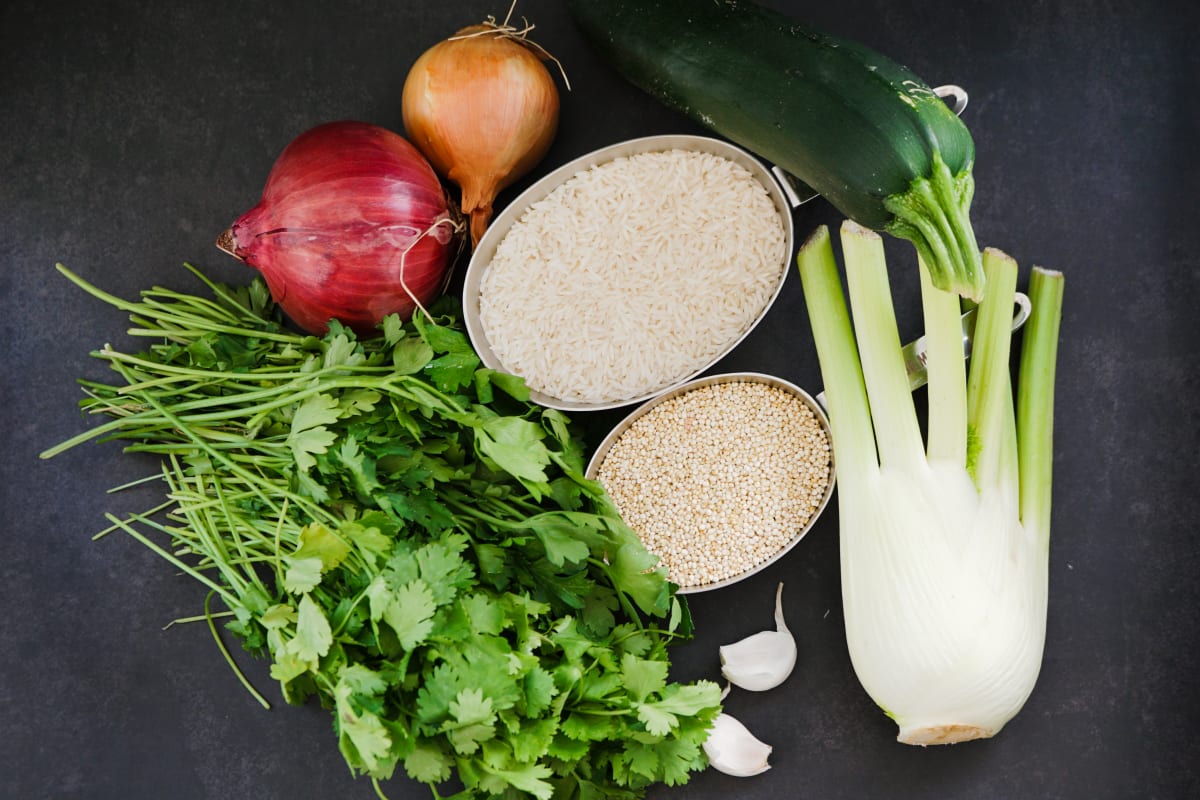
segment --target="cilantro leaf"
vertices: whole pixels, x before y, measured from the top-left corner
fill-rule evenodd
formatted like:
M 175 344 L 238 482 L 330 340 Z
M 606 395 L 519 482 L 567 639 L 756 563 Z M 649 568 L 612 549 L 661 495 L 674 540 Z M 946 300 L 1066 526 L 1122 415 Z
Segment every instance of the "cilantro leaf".
M 632 598 L 637 605 L 644 613 L 662 616 L 668 611 L 670 593 L 664 569 L 658 567 L 658 558 L 647 551 L 640 543 L 629 542 L 619 547 L 613 555 L 611 562 L 611 571 L 614 583 L 618 589 Z
M 279 629 L 295 623 L 298 619 L 295 610 L 290 606 L 282 604 L 277 604 L 268 608 L 260 615 L 259 620 L 262 625 L 269 629 Z
M 370 774 L 378 774 L 385 761 L 389 759 L 392 743 L 391 737 L 377 715 L 369 711 L 356 709 L 351 700 L 352 690 L 347 684 L 340 684 L 334 689 L 336 714 L 335 718 L 339 736 L 339 745 L 343 753 L 351 763 L 358 762 Z
M 561 732 L 568 737 L 580 741 L 599 741 L 613 737 L 618 730 L 619 724 L 614 716 L 590 714 L 583 711 L 575 711 L 566 716 L 561 725 Z
M 552 676 L 543 668 L 539 666 L 532 669 L 524 676 L 525 707 L 524 712 L 527 717 L 538 717 L 549 708 L 552 700 L 557 693 Z
M 480 689 L 468 688 L 460 691 L 447 707 L 452 719 L 442 726 L 456 752 L 462 755 L 470 755 L 478 750 L 479 743 L 493 738 L 495 734 L 494 725 L 496 715 L 490 699 L 484 696 Z
M 521 402 L 527 402 L 530 398 L 530 391 L 524 379 L 520 377 L 488 368 L 478 368 L 475 373 L 476 392 L 481 403 L 492 403 L 495 395 L 491 392 L 492 387 L 498 388 L 512 398 Z
M 441 663 L 425 676 L 417 692 L 416 710 L 418 719 L 424 723 L 433 723 L 444 719 L 449 713 L 449 705 L 467 684 L 455 667 L 448 663 Z
M 502 470 L 520 481 L 540 496 L 547 481 L 545 469 L 550 463 L 550 456 L 541 440 L 545 432 L 538 426 L 522 418 L 496 416 L 485 420 L 476 431 L 476 443 L 481 454 Z
M 426 367 L 433 358 L 434 352 L 424 340 L 418 337 L 406 337 L 397 341 L 392 351 L 392 361 L 395 372 L 400 375 L 410 375 L 419 373 Z
M 478 592 L 464 597 L 460 601 L 471 623 L 474 630 L 482 634 L 498 634 L 504 629 L 504 613 L 499 604 L 486 594 Z
M 368 602 L 370 620 L 377 622 L 381 620 L 392 599 L 392 593 L 387 580 L 383 575 L 376 575 L 364 590 L 364 594 Z
M 681 785 L 689 780 L 690 772 L 704 769 L 708 764 L 702 750 L 702 744 L 707 735 L 707 728 L 691 738 L 680 738 L 668 739 L 658 744 L 655 749 L 659 762 L 659 772 L 655 777 L 669 786 Z
M 316 557 L 299 558 L 294 556 L 284 556 L 281 560 L 286 566 L 283 577 L 283 585 L 286 590 L 295 594 L 303 594 L 309 592 L 321 582 L 322 562 L 320 558 Z
M 428 343 L 436 353 L 455 354 L 473 354 L 474 351 L 467 336 L 461 331 L 448 325 L 440 325 L 422 316 L 418 315 L 413 317 L 413 325 L 418 331 L 422 339 Z
M 317 393 L 306 398 L 295 410 L 291 422 L 291 429 L 293 433 L 308 430 L 337 422 L 340 415 L 339 403 L 335 397 L 325 393 Z
M 339 685 L 345 686 L 349 692 L 362 695 L 375 695 L 384 693 L 388 687 L 388 682 L 381 674 L 361 664 L 350 664 L 342 667 L 338 673 L 338 679 Z
M 641 659 L 631 654 L 627 654 L 622 657 L 620 669 L 621 678 L 632 697 L 639 703 L 645 701 L 649 695 L 660 692 L 665 688 L 668 669 L 667 662 Z
M 287 442 L 300 471 L 305 472 L 316 464 L 314 454 L 324 454 L 336 440 L 336 435 L 325 426 L 337 422 L 339 416 L 338 403 L 335 398 L 323 393 L 310 396 L 297 408 L 293 416 Z
M 428 543 L 417 550 L 414 555 L 421 577 L 431 589 L 434 601 L 440 606 L 452 601 L 459 591 L 467 589 L 472 583 L 474 572 L 470 565 L 459 555 L 467 547 L 468 539 L 459 533 Z
M 289 642 L 289 650 L 301 660 L 312 663 L 328 653 L 333 640 L 331 627 L 320 607 L 312 598 L 310 594 L 303 594 L 298 605 L 297 628 L 296 637 Z
M 650 780 L 655 779 L 661 766 L 658 751 L 663 743 L 657 742 L 651 744 L 632 740 L 627 740 L 621 757 L 624 764 L 630 772 Z
M 410 651 L 424 641 L 433 628 L 433 615 L 436 609 L 436 604 L 431 590 L 423 580 L 417 579 L 395 590 L 387 606 L 383 612 L 383 619 L 396 634 L 402 647 Z
M 453 515 L 431 490 L 421 488 L 403 492 L 385 492 L 376 494 L 373 500 L 400 519 L 416 522 L 429 533 L 438 534 L 454 525 L 455 519 Z
M 548 755 L 565 762 L 575 762 L 585 758 L 589 752 L 591 742 L 585 739 L 573 739 L 560 732 L 555 736 L 548 749 Z
M 282 684 L 286 684 L 308 671 L 309 667 L 308 661 L 302 659 L 293 652 L 286 649 L 274 654 L 274 660 L 269 670 L 271 678 L 278 681 Z
M 378 391 L 364 388 L 349 391 L 339 399 L 340 417 L 346 418 L 354 414 L 368 413 L 374 410 L 382 399 L 382 395 Z
M 554 793 L 554 786 L 546 780 L 553 776 L 553 772 L 546 766 L 539 764 L 529 764 L 505 769 L 488 768 L 487 773 L 501 781 L 500 788 L 505 784 L 541 800 L 550 800 Z M 481 783 L 480 785 L 494 792 L 495 782 Z
M 720 689 L 717 684 L 707 681 L 702 681 L 692 684 L 673 684 L 665 688 L 662 700 L 657 703 L 658 707 L 679 715 L 695 715 L 707 709 L 713 709 L 720 705 Z
M 398 314 L 394 313 L 385 316 L 379 326 L 383 334 L 384 340 L 388 345 L 394 345 L 402 338 L 406 335 L 404 322 Z
M 673 713 L 660 707 L 656 704 L 639 704 L 637 708 L 637 718 L 644 723 L 647 731 L 655 736 L 666 737 L 678 724 L 678 719 Z
M 339 566 L 349 553 L 350 549 L 346 542 L 333 531 L 322 523 L 310 523 L 300 530 L 298 546 L 294 554 L 295 558 L 299 559 L 318 558 L 322 570 L 326 571 Z
M 476 369 L 480 362 L 477 356 L 470 352 L 452 352 L 434 359 L 425 366 L 425 371 L 434 385 L 441 391 L 451 392 L 471 384 L 474 378 Z
M 405 772 L 415 780 L 430 784 L 436 784 L 446 781 L 450 777 L 453 764 L 453 758 L 430 740 L 424 740 L 415 746 L 411 753 L 404 760 Z
M 585 471 L 584 449 L 581 442 L 571 434 L 570 422 L 567 416 L 561 412 L 553 409 L 545 409 L 542 414 L 543 425 L 560 447 L 559 455 L 564 465 L 569 472 L 573 472 L 575 476 L 582 476 Z
M 420 576 L 419 565 L 414 556 L 415 548 L 411 541 L 397 541 L 393 546 L 382 573 L 389 586 L 396 588 L 415 580 Z
M 513 748 L 513 758 L 519 762 L 534 762 L 548 754 L 558 728 L 558 719 L 554 717 L 546 717 L 535 721 L 528 719 L 522 720 L 521 724 L 510 740 Z
M 563 566 L 564 562 L 580 563 L 592 553 L 588 543 L 579 538 L 579 527 L 571 518 L 561 512 L 547 512 L 530 518 L 524 524 L 538 536 L 545 548 L 547 559 L 556 566 Z
M 616 619 L 613 613 L 619 609 L 619 601 L 611 590 L 597 586 L 595 591 L 586 597 L 579 621 L 588 634 L 598 638 L 606 637 L 614 627 Z
M 363 525 L 361 519 L 359 522 L 347 521 L 340 524 L 339 529 L 340 534 L 351 543 L 373 564 L 390 551 L 392 542 L 378 527 Z
M 323 366 L 327 367 L 357 366 L 365 360 L 363 355 L 359 349 L 354 334 L 335 320 L 332 320 L 327 336 L 325 337 L 326 347 L 323 360 Z
M 346 473 L 351 487 L 359 498 L 368 498 L 376 491 L 383 487 L 377 478 L 375 461 L 362 450 L 357 439 L 352 435 L 347 435 L 342 440 L 340 445 L 335 452 L 339 464 Z
M 665 736 L 679 724 L 678 717 L 682 715 L 693 715 L 718 706 L 720 702 L 720 691 L 716 684 L 708 682 L 700 682 L 692 685 L 673 685 L 667 688 L 662 699 L 654 702 L 642 702 L 637 705 L 637 716 L 646 726 L 648 732 L 660 736 Z

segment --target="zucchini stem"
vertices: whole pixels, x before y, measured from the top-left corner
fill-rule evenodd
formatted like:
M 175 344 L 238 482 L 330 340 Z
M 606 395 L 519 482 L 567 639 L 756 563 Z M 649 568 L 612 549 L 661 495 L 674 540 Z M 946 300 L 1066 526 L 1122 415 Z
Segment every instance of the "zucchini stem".
M 888 233 L 912 242 L 929 270 L 933 286 L 941 290 L 953 292 L 976 302 L 982 300 L 985 281 L 979 249 L 969 217 L 969 210 L 974 191 L 974 182 L 970 163 L 957 175 L 952 174 L 936 149 L 932 156 L 932 171 L 929 177 L 922 176 L 913 180 L 907 191 L 885 198 L 884 207 L 895 216 L 884 228 Z

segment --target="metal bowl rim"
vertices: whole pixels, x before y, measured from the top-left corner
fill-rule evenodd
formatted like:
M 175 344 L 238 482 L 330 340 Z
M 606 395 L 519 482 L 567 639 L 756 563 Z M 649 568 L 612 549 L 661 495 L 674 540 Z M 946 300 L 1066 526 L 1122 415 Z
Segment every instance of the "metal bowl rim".
M 735 349 L 759 324 L 774 305 L 790 273 L 788 266 L 795 248 L 795 229 L 791 205 L 777 178 L 762 161 L 745 149 L 721 139 L 687 134 L 666 134 L 629 139 L 594 150 L 567 162 L 543 176 L 521 193 L 495 217 L 473 251 L 466 270 L 462 298 L 462 312 L 469 339 L 484 365 L 499 371 L 508 371 L 491 349 L 479 317 L 479 289 L 484 274 L 500 242 L 525 211 L 574 175 L 591 167 L 631 155 L 675 149 L 688 149 L 722 156 L 748 169 L 768 193 L 778 212 L 784 229 L 785 255 L 774 290 L 761 309 L 744 331 L 703 364 L 677 381 L 630 398 L 594 403 L 565 400 L 531 389 L 531 401 L 547 407 L 568 412 L 607 410 L 635 405 L 678 387 L 702 374 Z
M 743 572 L 720 581 L 696 586 L 679 587 L 678 594 L 689 594 L 710 591 L 730 586 L 762 571 L 779 561 L 797 545 L 812 529 L 830 502 L 836 483 L 836 464 L 833 451 L 831 427 L 825 411 L 813 396 L 792 382 L 769 374 L 754 372 L 731 372 L 707 376 L 690 380 L 644 402 L 617 423 L 596 448 L 587 466 L 586 477 L 596 481 L 600 466 L 616 441 L 639 419 L 654 408 L 669 400 L 694 390 L 721 383 L 748 382 L 763 383 L 788 392 L 799 398 L 813 413 L 821 427 L 829 444 L 830 471 L 826 489 L 820 502 L 806 523 L 787 543 L 765 560 Z

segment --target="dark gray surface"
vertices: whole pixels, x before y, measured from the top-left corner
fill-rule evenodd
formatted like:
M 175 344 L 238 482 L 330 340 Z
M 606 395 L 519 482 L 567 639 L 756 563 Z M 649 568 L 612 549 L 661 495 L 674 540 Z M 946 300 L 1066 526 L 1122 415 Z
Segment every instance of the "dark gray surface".
M 1053 266 L 1068 274 L 1060 360 L 1048 635 L 1041 679 L 1023 712 L 993 741 L 925 751 L 896 744 L 893 726 L 863 694 L 850 668 L 841 625 L 834 511 L 783 562 L 740 586 L 693 599 L 698 638 L 675 651 L 676 678 L 717 677 L 716 647 L 768 624 L 774 583 L 786 580 L 786 613 L 802 647 L 798 667 L 786 686 L 764 695 L 734 694 L 728 708 L 775 748 L 772 772 L 742 782 L 710 772 L 654 797 L 725 798 L 1180 798 L 1200 796 L 1200 697 L 1197 690 L 1200 554 L 1196 481 L 1200 244 L 1194 217 L 1200 188 L 1197 17 L 1190 4 L 1155 2 L 914 3 L 845 0 L 835 3 L 789 3 L 815 25 L 869 42 L 935 83 L 958 82 L 972 93 L 966 116 L 978 144 L 975 226 L 981 242 L 1006 249 L 1023 265 Z M 124 316 L 75 290 L 52 270 L 56 260 L 124 297 L 155 283 L 194 288 L 180 264 L 187 259 L 223 280 L 248 281 L 250 273 L 213 249 L 214 236 L 255 201 L 273 158 L 292 137 L 316 123 L 349 116 L 400 129 L 399 93 L 411 61 L 430 43 L 490 13 L 503 15 L 505 3 L 75 3 L 9 0 L 0 11 L 0 266 L 8 451 L 3 462 L 3 547 L 0 554 L 0 795 L 6 798 L 371 798 L 371 786 L 348 776 L 323 709 L 286 707 L 260 664 L 240 660 L 276 707 L 264 712 L 237 683 L 202 626 L 162 626 L 201 609 L 202 590 L 125 536 L 90 542 L 106 511 L 142 510 L 156 490 L 106 496 L 107 487 L 148 474 L 152 461 L 121 455 L 118 445 L 91 445 L 42 463 L 37 452 L 81 429 L 75 377 L 102 374 L 88 350 L 123 338 Z M 697 130 L 625 84 L 587 51 L 556 2 L 524 1 L 518 10 L 538 24 L 537 38 L 564 61 L 575 90 L 565 95 L 560 137 L 539 172 L 625 137 Z M 767 321 L 720 368 L 772 372 L 816 390 L 820 382 L 799 286 L 793 275 Z M 796 213 L 798 236 L 837 217 L 818 202 Z M 897 285 L 902 327 L 915 334 L 916 288 Z M 386 786 L 391 798 L 428 797 L 424 788 L 399 778 Z

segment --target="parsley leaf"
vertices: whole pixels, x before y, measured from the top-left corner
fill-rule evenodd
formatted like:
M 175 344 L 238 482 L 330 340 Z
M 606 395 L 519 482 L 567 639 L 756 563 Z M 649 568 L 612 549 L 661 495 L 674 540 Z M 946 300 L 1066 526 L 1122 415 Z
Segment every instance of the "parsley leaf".
M 336 435 L 325 426 L 337 422 L 339 415 L 337 400 L 325 394 L 316 394 L 307 398 L 296 410 L 291 422 L 291 430 L 288 436 L 287 443 L 295 459 L 297 467 L 303 472 L 315 466 L 314 454 L 324 454 L 336 439 Z
M 373 774 L 378 772 L 382 764 L 389 756 L 392 746 L 392 742 L 387 730 L 377 716 L 373 713 L 355 708 L 351 700 L 352 689 L 348 684 L 340 683 L 334 690 L 337 727 L 340 739 L 339 744 L 344 754 L 362 763 L 368 772 Z
M 281 559 L 286 566 L 283 578 L 283 586 L 289 592 L 296 594 L 306 593 L 315 588 L 321 582 L 322 563 L 321 559 L 316 557 L 302 558 L 291 556 L 285 556 Z
M 401 646 L 409 651 L 422 642 L 431 631 L 433 626 L 432 617 L 436 607 L 432 591 L 423 580 L 417 579 L 395 590 L 383 611 L 382 618 L 392 629 L 399 639 Z
M 296 636 L 289 644 L 289 651 L 302 661 L 315 662 L 327 653 L 332 643 L 332 631 L 327 619 L 321 609 L 313 600 L 309 593 L 302 596 L 298 605 Z
M 476 443 L 482 455 L 496 465 L 497 469 L 507 473 L 522 482 L 528 488 L 539 495 L 546 489 L 547 476 L 545 469 L 550 463 L 549 453 L 541 442 L 544 432 L 538 425 L 518 417 L 493 416 L 485 420 L 477 430 Z
M 668 664 L 661 661 L 641 659 L 631 654 L 627 654 L 622 657 L 620 671 L 621 679 L 631 695 L 638 703 L 643 702 L 650 694 L 660 692 L 665 688 L 668 668 Z
M 322 570 L 329 570 L 338 566 L 346 558 L 350 551 L 349 545 L 328 527 L 321 523 L 310 523 L 300 530 L 298 546 L 294 554 L 295 559 L 317 558 Z
M 164 453 L 163 480 L 173 503 L 167 525 L 129 522 L 171 542 L 155 551 L 219 596 L 234 616 L 226 627 L 249 651 L 271 659 L 270 674 L 290 704 L 312 698 L 331 710 L 338 748 L 352 771 L 385 780 L 402 764 L 407 776 L 435 788 L 456 777 L 464 797 L 521 796 L 586 800 L 638 800 L 655 781 L 677 786 L 706 764 L 701 745 L 720 707 L 719 687 L 709 682 L 676 683 L 669 678 L 668 646 L 692 632 L 688 607 L 598 483 L 584 479 L 585 447 L 566 414 L 531 404 L 524 380 L 480 366 L 450 297 L 408 321 L 389 315 L 380 325 L 382 335 L 363 339 L 336 321 L 322 337 L 290 333 L 261 279 L 243 288 L 224 287 L 201 277 L 217 301 L 154 289 L 145 303 L 123 303 L 144 337 L 170 327 L 172 336 L 138 355 L 136 373 L 110 347 L 99 351 L 124 382 L 109 386 L 90 380 L 84 410 L 107 414 L 112 420 L 71 444 L 99 436 L 134 439 L 140 448 Z M 204 424 L 197 423 L 197 398 L 202 398 Z

